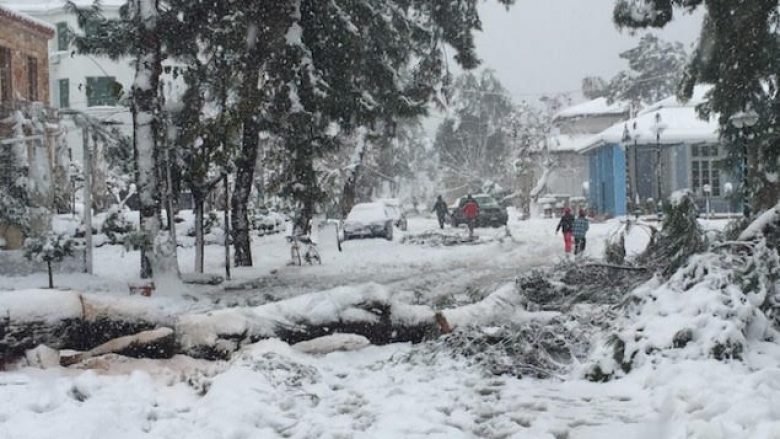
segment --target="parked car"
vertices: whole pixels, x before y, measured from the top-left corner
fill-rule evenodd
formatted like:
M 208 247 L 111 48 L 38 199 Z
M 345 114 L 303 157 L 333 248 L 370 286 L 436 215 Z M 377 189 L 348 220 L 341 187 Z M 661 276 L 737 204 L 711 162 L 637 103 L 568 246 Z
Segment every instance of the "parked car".
M 390 212 L 392 216 L 394 221 L 394 225 L 403 231 L 407 230 L 408 221 L 401 202 L 399 199 L 391 198 L 386 199 L 380 199 L 376 202 L 381 202 L 387 207 Z
M 477 227 L 495 227 L 506 226 L 508 219 L 506 208 L 501 207 L 495 199 L 489 195 L 485 194 L 477 194 L 472 196 L 479 205 L 479 214 L 477 218 Z M 456 200 L 454 204 L 450 207 L 453 227 L 457 227 L 461 224 L 465 224 L 466 220 L 463 216 L 462 208 L 466 201 L 467 197 L 465 196 Z
M 344 223 L 343 230 L 343 240 L 348 240 L 358 238 L 364 238 L 383 237 L 391 241 L 393 237 L 393 226 L 394 218 L 392 213 L 384 203 L 378 202 L 373 203 L 364 203 L 356 204 L 351 210 Z

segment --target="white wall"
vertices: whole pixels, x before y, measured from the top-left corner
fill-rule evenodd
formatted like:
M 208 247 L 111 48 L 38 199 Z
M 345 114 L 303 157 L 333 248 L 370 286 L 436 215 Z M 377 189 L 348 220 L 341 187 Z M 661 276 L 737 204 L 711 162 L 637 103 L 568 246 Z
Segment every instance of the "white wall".
M 49 41 L 50 67 L 50 106 L 60 108 L 60 98 L 59 79 L 69 79 L 69 98 L 70 108 L 84 112 L 98 119 L 122 123 L 117 128 L 127 135 L 132 134 L 132 123 L 129 109 L 124 106 L 110 106 L 88 107 L 86 89 L 87 77 L 112 76 L 122 86 L 124 94 L 129 91 L 134 77 L 134 70 L 130 60 L 113 61 L 105 57 L 91 56 L 76 54 L 73 46 L 67 51 L 58 51 L 58 39 L 56 35 Z M 61 22 L 67 23 L 69 27 L 77 32 L 82 32 L 79 28 L 74 14 L 66 13 L 63 7 L 52 7 L 48 8 L 32 4 L 26 10 L 23 3 L 18 0 L 14 0 L 11 4 L 21 11 L 55 26 Z M 74 160 L 81 162 L 83 158 L 82 132 L 65 118 L 64 126 L 67 131 L 66 137 Z M 118 7 L 103 3 L 103 15 L 109 18 L 118 17 Z

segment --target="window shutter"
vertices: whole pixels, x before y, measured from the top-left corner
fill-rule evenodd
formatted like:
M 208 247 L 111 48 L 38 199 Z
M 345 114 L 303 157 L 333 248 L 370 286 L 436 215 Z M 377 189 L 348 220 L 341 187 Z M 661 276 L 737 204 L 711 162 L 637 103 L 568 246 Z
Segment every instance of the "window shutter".
M 59 79 L 59 103 L 60 108 L 70 108 L 69 97 L 69 79 Z
M 67 51 L 69 47 L 70 36 L 67 23 L 63 22 L 56 23 L 57 37 L 57 49 L 60 51 Z

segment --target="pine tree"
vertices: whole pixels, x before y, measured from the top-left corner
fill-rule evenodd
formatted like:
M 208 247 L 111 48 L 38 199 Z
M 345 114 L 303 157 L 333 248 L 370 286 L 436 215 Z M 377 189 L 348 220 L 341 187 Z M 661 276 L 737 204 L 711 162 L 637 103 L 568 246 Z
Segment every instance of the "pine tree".
M 583 81 L 583 92 L 588 98 L 606 97 L 611 101 L 620 101 L 631 102 L 639 105 L 652 103 L 664 98 L 675 94 L 686 66 L 688 56 L 682 44 L 678 42 L 672 43 L 664 41 L 652 34 L 642 36 L 637 46 L 618 55 L 627 62 L 629 69 L 620 72 L 610 80 L 606 81 L 599 77 L 586 77 Z
M 636 28 L 663 27 L 674 18 L 675 7 L 691 9 L 703 8 L 706 12 L 699 44 L 686 70 L 681 89 L 682 97 L 690 97 L 696 83 L 713 84 L 707 103 L 701 110 L 704 116 L 712 112 L 718 114 L 724 143 L 732 163 L 747 163 L 747 178 L 743 185 L 742 191 L 755 212 L 773 208 L 780 196 L 780 180 L 778 176 L 780 153 L 780 133 L 776 128 L 780 122 L 780 32 L 777 24 L 780 20 L 780 0 L 746 0 L 742 2 L 690 0 L 619 0 L 614 11 L 615 22 L 621 27 Z M 755 112 L 759 120 L 754 127 L 736 128 L 732 122 L 732 117 L 743 112 Z

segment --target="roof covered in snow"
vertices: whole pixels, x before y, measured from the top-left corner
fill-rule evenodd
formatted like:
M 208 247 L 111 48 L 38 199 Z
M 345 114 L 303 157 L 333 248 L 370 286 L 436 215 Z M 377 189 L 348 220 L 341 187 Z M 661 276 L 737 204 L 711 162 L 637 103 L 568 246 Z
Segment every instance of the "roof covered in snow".
M 51 24 L 33 17 L 22 12 L 18 9 L 6 5 L 0 4 L 0 16 L 17 22 L 50 38 L 54 36 L 55 30 Z
M 569 107 L 557 113 L 554 118 L 557 119 L 564 119 L 591 116 L 614 115 L 623 114 L 629 112 L 629 107 L 628 103 L 622 102 L 617 102 L 609 103 L 606 97 L 602 97 Z
M 60 10 L 65 7 L 67 0 L 0 0 L 0 3 L 12 9 L 32 14 L 50 12 Z M 126 0 L 101 0 L 100 4 L 102 8 L 116 8 L 126 3 Z M 93 5 L 94 0 L 70 0 L 78 7 L 87 7 Z
M 707 87 L 698 87 L 692 99 L 686 102 L 681 102 L 675 97 L 665 99 L 650 106 L 628 121 L 618 123 L 592 137 L 579 146 L 579 152 L 586 152 L 605 144 L 645 144 L 714 143 L 719 141 L 720 135 L 720 127 L 716 115 L 711 115 L 708 120 L 701 119 L 696 107 L 704 101 L 704 97 L 707 91 Z
M 560 152 L 577 151 L 587 142 L 593 137 L 593 134 L 557 134 L 548 138 L 548 146 L 550 151 L 555 152 Z
M 696 85 L 691 97 L 688 101 L 683 102 L 676 96 L 670 96 L 649 106 L 641 111 L 639 115 L 656 111 L 662 108 L 685 107 L 695 107 L 706 102 L 706 95 L 713 87 L 709 85 Z

